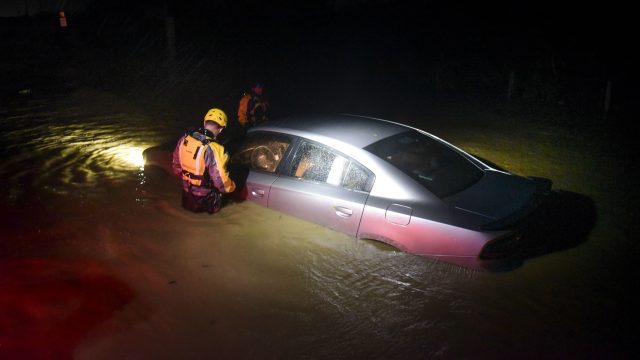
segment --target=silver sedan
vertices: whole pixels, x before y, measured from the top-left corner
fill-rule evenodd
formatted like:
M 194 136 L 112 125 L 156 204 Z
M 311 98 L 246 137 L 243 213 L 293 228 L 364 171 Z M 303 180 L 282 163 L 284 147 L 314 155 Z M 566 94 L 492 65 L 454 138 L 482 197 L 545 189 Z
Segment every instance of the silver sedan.
M 520 240 L 523 227 L 550 191 L 551 182 L 545 179 L 520 177 L 503 171 L 424 131 L 390 121 L 350 115 L 291 117 L 250 129 L 243 143 L 234 153 L 232 163 L 249 168 L 245 191 L 247 199 L 269 208 L 317 223 L 358 238 L 381 241 L 403 251 L 469 267 L 486 268 L 511 257 L 521 248 Z

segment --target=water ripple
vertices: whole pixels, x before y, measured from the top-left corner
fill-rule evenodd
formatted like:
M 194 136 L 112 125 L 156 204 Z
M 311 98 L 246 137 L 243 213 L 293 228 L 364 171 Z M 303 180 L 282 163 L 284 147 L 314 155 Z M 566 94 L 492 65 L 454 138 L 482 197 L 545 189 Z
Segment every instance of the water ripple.
M 161 142 L 168 135 L 167 127 L 144 116 L 127 114 L 119 112 L 96 112 L 83 104 L 81 99 L 60 97 L 59 99 L 47 99 L 41 103 L 38 99 L 30 99 L 19 106 L 14 106 L 8 111 L 0 111 L 0 147 L 3 160 L 0 164 L 0 175 L 8 182 L 4 187 L 10 187 L 18 184 L 36 187 L 63 188 L 70 190 L 77 187 L 94 187 L 102 181 L 111 182 L 137 177 L 142 165 L 141 153 L 146 148 Z

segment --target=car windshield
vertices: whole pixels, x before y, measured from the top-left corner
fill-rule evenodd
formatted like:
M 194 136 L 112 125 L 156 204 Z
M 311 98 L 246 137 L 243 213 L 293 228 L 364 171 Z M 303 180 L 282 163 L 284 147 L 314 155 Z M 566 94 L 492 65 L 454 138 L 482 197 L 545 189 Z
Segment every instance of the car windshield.
M 365 149 L 388 162 L 417 181 L 438 197 L 443 198 L 461 191 L 478 181 L 484 172 L 452 148 L 428 136 L 415 131 L 408 131 L 384 139 L 365 147 Z

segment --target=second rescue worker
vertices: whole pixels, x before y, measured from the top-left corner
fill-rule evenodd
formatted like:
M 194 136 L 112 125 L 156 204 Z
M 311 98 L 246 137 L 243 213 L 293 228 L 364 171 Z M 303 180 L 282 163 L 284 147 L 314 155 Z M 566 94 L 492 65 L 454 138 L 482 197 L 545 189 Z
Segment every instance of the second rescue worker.
M 227 168 L 229 157 L 223 146 L 215 141 L 217 137 L 227 125 L 227 115 L 221 110 L 213 107 L 204 116 L 204 128 L 194 132 L 185 134 L 178 142 L 174 151 L 172 164 L 174 173 L 182 176 L 182 206 L 186 209 L 196 212 L 201 212 L 205 211 L 211 214 L 219 211 L 222 205 L 222 194 L 234 192 L 236 185 L 230 177 Z
M 250 92 L 243 94 L 239 102 L 238 109 L 238 122 L 246 129 L 265 122 L 268 120 L 269 112 L 269 101 L 263 96 L 264 86 L 260 83 L 254 83 L 251 87 Z

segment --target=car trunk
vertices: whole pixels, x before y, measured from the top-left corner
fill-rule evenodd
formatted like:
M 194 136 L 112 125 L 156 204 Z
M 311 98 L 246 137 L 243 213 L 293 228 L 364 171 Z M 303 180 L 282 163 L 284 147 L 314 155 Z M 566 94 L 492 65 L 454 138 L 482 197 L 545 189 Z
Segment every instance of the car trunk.
M 470 187 L 444 200 L 458 214 L 466 213 L 465 219 L 474 218 L 474 224 L 484 230 L 497 230 L 509 227 L 519 222 L 536 209 L 543 197 L 550 189 L 550 183 L 547 179 L 526 178 L 488 169 L 480 180 Z

